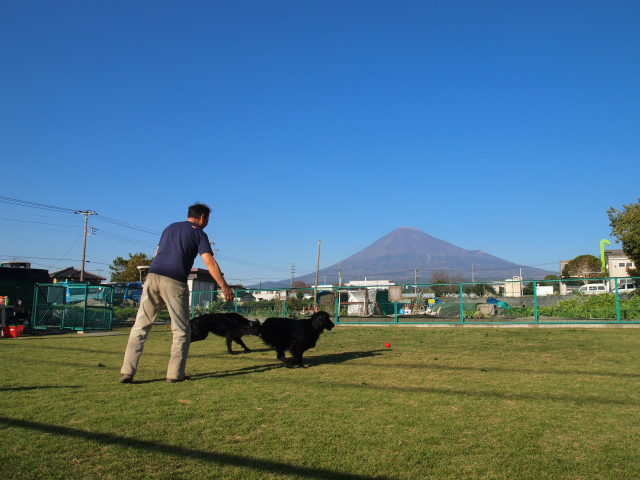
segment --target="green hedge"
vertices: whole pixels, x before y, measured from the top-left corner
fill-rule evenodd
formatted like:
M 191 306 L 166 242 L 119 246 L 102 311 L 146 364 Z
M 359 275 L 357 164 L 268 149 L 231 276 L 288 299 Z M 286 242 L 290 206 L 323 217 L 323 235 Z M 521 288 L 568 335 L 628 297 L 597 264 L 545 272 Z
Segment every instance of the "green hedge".
M 559 302 L 556 306 L 542 307 L 538 308 L 538 312 L 539 316 L 550 317 L 557 317 L 583 319 L 600 318 L 617 318 L 615 293 L 607 293 L 606 294 L 587 296 L 580 296 Z M 635 295 L 628 299 L 620 299 L 619 303 L 620 307 L 620 318 L 624 320 L 635 319 L 640 319 L 640 295 Z M 534 316 L 534 307 L 521 307 L 519 308 L 514 308 L 508 312 L 518 316 Z

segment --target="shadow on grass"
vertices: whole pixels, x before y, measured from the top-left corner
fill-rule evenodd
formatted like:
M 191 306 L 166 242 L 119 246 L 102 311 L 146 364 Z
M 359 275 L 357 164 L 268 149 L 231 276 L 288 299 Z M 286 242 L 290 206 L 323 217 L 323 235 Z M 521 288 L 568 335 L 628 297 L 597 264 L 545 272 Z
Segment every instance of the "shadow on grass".
M 363 383 L 353 384 L 330 382 L 324 382 L 325 384 L 345 388 L 351 388 L 376 390 L 388 392 L 396 391 L 404 393 L 429 394 L 467 397 L 490 398 L 494 398 L 506 400 L 527 400 L 556 401 L 574 404 L 594 404 L 628 406 L 636 407 L 640 406 L 640 401 L 632 399 L 615 399 L 592 395 L 574 396 L 563 394 L 547 394 L 517 393 L 506 391 L 470 390 L 450 388 L 434 387 L 406 386 L 398 387 L 390 385 L 375 385 L 365 382 Z
M 210 378 L 221 378 L 228 377 L 251 374 L 260 373 L 275 369 L 282 368 L 281 362 L 276 364 L 260 365 L 225 371 L 219 371 L 189 375 L 189 381 L 195 381 Z M 134 379 L 132 383 L 135 384 L 144 384 L 160 382 L 164 383 L 166 382 L 165 378 L 158 378 L 160 379 L 141 380 L 141 381 Z
M 222 350 L 212 352 L 192 354 L 194 341 L 193 343 L 192 341 L 190 349 L 189 358 L 208 358 L 212 357 L 244 355 L 250 355 L 253 353 L 260 353 L 267 352 L 273 350 L 270 348 L 251 348 L 251 352 L 248 352 L 241 349 L 241 347 L 234 345 L 234 347 L 238 349 L 233 351 L 233 354 L 229 354 L 226 349 L 226 345 L 224 345 L 224 350 L 220 349 Z
M 410 369 L 425 369 L 440 370 L 463 371 L 493 372 L 506 373 L 560 375 L 576 375 L 621 377 L 640 378 L 640 373 L 627 373 L 605 372 L 574 370 L 550 370 L 534 369 L 516 368 L 494 367 L 481 367 L 459 366 L 444 365 L 426 364 L 393 364 L 393 368 L 400 367 Z
M 354 352 L 348 352 L 333 354 L 322 355 L 314 357 L 304 358 L 304 364 L 311 366 L 316 366 L 326 364 L 337 364 L 355 359 L 372 357 L 380 354 L 381 350 L 376 351 Z M 242 375 L 266 372 L 270 370 L 283 368 L 282 362 L 279 362 L 275 364 L 259 365 L 226 371 L 198 374 L 190 376 L 191 380 L 195 380 L 209 378 L 221 378 Z M 148 382 L 159 381 L 157 380 L 152 380 Z M 135 383 L 147 383 L 145 382 L 134 382 Z
M 370 351 L 365 351 L 345 352 L 313 356 L 304 356 L 304 363 L 309 366 L 316 366 L 324 364 L 337 364 L 357 359 L 369 358 L 381 355 L 384 350 L 374 350 Z
M 75 439 L 79 439 L 98 443 L 102 445 L 113 445 L 167 455 L 173 457 L 189 458 L 229 466 L 286 476 L 294 475 L 311 479 L 332 480 L 390 480 L 390 477 L 374 477 L 363 475 L 344 473 L 318 468 L 296 466 L 280 462 L 256 459 L 248 457 L 186 448 L 173 445 L 134 439 L 106 433 L 98 433 L 36 422 L 0 416 L 0 424 L 9 427 L 35 431 Z
M 191 375 L 191 379 L 194 380 L 208 378 L 220 378 L 266 372 L 275 369 L 282 368 L 281 362 L 276 364 L 258 365 L 231 370 L 206 373 Z
M 47 350 L 51 350 L 67 352 L 77 352 L 95 354 L 108 355 L 112 355 L 116 354 L 124 356 L 124 349 L 123 347 L 122 352 L 118 351 L 110 350 L 101 350 L 89 348 L 82 348 L 63 346 L 45 345 L 38 345 L 38 351 Z
M 83 387 L 78 386 L 30 386 L 28 387 L 24 386 L 21 387 L 1 387 L 0 392 L 19 391 L 43 390 L 60 389 L 79 389 Z

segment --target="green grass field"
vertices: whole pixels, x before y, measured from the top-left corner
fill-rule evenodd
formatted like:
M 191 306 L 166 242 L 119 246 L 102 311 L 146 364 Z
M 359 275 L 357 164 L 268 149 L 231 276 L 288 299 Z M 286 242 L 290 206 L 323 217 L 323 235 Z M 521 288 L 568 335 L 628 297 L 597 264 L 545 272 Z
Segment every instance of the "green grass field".
M 254 352 L 229 356 L 222 338 L 214 337 L 192 344 L 187 370 L 193 380 L 170 385 L 164 381 L 172 334 L 162 325 L 157 325 L 149 337 L 134 384 L 117 383 L 129 330 L 115 330 L 120 335 L 52 335 L 0 340 L 0 479 L 329 479 L 640 479 L 640 328 L 443 328 L 339 326 L 321 336 L 316 349 L 306 352 L 307 369 L 283 369 L 257 337 L 244 337 Z

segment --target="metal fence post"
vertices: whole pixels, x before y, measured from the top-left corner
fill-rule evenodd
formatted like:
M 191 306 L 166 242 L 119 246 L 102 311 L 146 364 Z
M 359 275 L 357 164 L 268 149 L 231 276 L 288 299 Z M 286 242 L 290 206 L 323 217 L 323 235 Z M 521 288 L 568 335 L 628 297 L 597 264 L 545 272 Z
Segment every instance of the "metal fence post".
M 534 296 L 534 320 L 537 324 L 539 319 L 538 314 L 537 293 L 537 284 L 535 280 L 531 283 L 533 284 Z
M 461 323 L 464 323 L 464 314 L 463 295 L 463 287 L 462 283 L 459 284 L 460 298 L 460 309 Z
M 66 298 L 63 298 L 62 305 L 61 321 L 60 326 L 61 329 L 64 329 L 65 325 L 66 317 L 66 309 L 67 305 Z
M 237 313 L 238 311 L 238 299 L 237 290 L 234 290 L 234 312 Z M 222 292 L 221 293 L 222 295 Z
M 39 289 L 39 284 L 36 283 L 34 286 L 34 298 L 32 308 L 32 316 L 30 324 L 31 329 L 30 329 L 32 333 L 35 332 L 36 323 L 38 306 L 38 296 L 40 288 Z
M 87 282 L 84 286 L 84 290 L 85 296 L 83 313 L 82 326 L 82 330 L 84 331 L 86 327 L 86 323 L 87 307 L 88 299 L 89 285 Z
M 397 323 L 398 323 L 399 319 L 398 318 L 398 307 L 397 309 L 398 302 L 396 301 L 394 301 L 394 322 Z
M 617 323 L 621 323 L 620 307 L 619 298 L 618 284 L 618 280 L 616 277 L 614 280 L 615 291 L 616 307 L 616 309 Z
M 108 311 L 109 319 L 109 330 L 112 330 L 113 324 L 113 296 L 114 289 L 112 285 L 108 290 L 109 294 L 109 313 Z

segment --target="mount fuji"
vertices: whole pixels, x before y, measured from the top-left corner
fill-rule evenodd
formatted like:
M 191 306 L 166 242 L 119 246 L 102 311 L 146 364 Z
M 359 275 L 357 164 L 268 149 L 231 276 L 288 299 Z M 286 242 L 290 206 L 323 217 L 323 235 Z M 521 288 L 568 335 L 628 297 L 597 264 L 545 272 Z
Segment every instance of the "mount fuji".
M 341 278 L 343 284 L 352 280 L 389 280 L 398 283 L 414 283 L 417 276 L 419 283 L 430 283 L 434 272 L 444 271 L 459 281 L 471 281 L 473 268 L 476 281 L 504 280 L 521 274 L 524 279 L 542 279 L 547 275 L 558 273 L 537 268 L 521 265 L 504 260 L 480 250 L 467 250 L 427 234 L 418 229 L 410 227 L 399 227 L 363 249 L 338 263 L 319 270 L 318 283 L 337 284 Z M 315 284 L 315 272 L 295 277 L 294 281 L 303 281 L 309 285 Z M 278 285 L 286 286 L 290 284 L 290 280 L 282 280 Z

